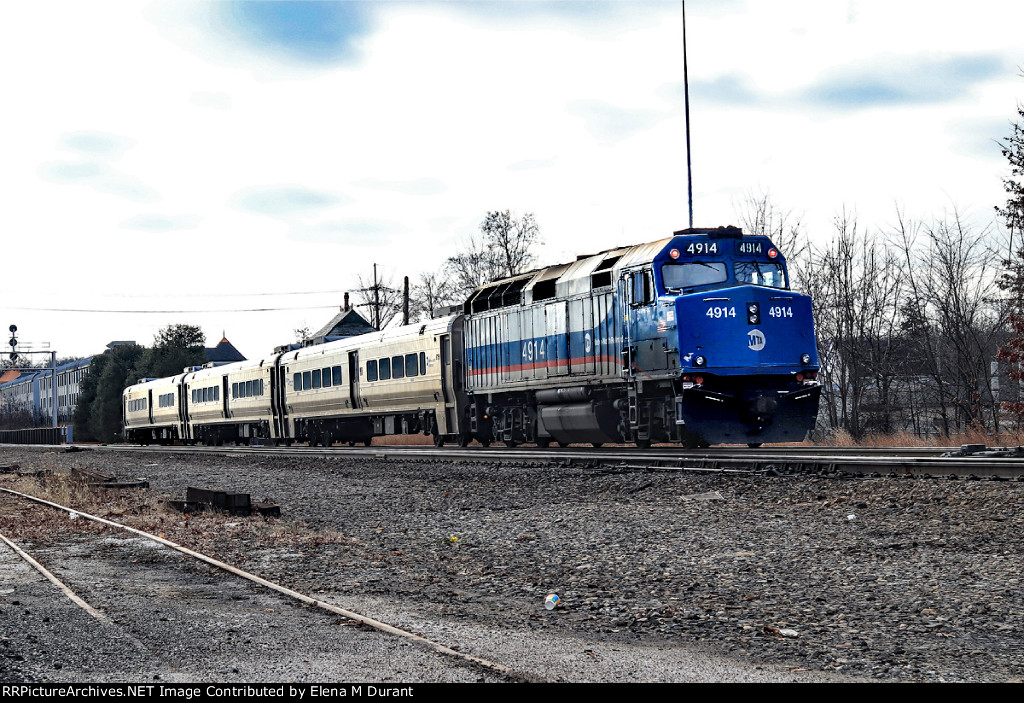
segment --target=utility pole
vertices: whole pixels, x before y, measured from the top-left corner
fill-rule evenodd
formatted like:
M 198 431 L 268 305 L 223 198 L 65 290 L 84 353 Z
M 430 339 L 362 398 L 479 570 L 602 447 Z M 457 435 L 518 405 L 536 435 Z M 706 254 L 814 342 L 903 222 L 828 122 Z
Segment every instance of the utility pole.
M 409 306 L 410 302 L 409 281 L 409 276 L 404 276 L 403 293 L 403 325 L 409 325 Z
M 377 275 L 377 264 L 374 262 L 374 280 L 373 284 L 374 302 L 374 319 L 373 326 L 379 330 L 381 319 L 379 296 L 380 284 Z

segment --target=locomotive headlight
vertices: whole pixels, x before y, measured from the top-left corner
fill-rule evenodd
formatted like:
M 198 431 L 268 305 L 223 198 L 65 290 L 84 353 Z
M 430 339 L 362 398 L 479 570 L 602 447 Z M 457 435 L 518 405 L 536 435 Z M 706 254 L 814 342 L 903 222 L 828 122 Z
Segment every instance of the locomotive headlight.
M 703 355 L 699 355 L 693 358 L 693 363 L 695 367 L 704 367 L 706 364 L 706 359 Z
M 803 353 L 800 358 L 801 364 L 806 365 L 811 365 L 811 355 L 807 353 Z
M 748 323 L 752 325 L 757 325 L 761 323 L 760 312 L 760 307 L 758 302 L 749 302 L 746 307 L 748 316 Z

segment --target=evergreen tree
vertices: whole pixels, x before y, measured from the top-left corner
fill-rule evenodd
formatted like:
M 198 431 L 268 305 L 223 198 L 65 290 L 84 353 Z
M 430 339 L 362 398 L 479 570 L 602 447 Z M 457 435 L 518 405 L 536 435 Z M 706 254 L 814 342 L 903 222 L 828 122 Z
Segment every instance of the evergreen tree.
M 1018 113 L 1022 120 L 1012 124 L 1012 134 L 1004 141 L 1002 152 L 1009 162 L 1011 173 L 1004 181 L 1004 187 L 1007 193 L 1006 207 L 996 209 L 1003 220 L 1010 234 L 1011 248 L 1008 258 L 1003 262 L 1005 270 L 999 281 L 1000 288 L 1008 293 L 1009 305 L 1008 321 L 1012 330 L 1012 336 L 998 352 L 997 358 L 1009 364 L 1007 374 L 1013 380 L 1024 381 L 1024 239 L 1024 159 L 1024 107 L 1018 106 Z M 1024 420 L 1024 402 L 1003 402 L 1002 407 Z M 1012 244 L 1015 240 L 1019 242 L 1016 247 Z
M 186 324 L 174 324 L 161 329 L 154 339 L 154 344 L 143 364 L 139 365 L 140 376 L 159 378 L 174 376 L 182 373 L 184 368 L 204 364 L 206 359 L 205 348 L 205 337 L 200 327 Z

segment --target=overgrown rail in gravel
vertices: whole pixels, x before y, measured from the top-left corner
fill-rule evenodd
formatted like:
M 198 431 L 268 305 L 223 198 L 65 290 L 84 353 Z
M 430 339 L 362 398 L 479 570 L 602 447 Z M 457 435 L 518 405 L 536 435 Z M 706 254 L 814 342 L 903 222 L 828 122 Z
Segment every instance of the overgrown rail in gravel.
M 400 637 L 438 653 L 454 659 L 459 663 L 483 670 L 514 682 L 537 682 L 542 680 L 533 675 L 515 671 L 508 667 L 445 646 L 435 641 L 364 615 L 313 598 L 235 567 L 156 535 L 75 509 L 10 489 L 0 488 L 2 493 L 64 511 L 72 515 L 132 533 L 157 543 L 290 598 L 335 614 L 381 632 Z M 55 581 L 69 597 L 96 617 L 106 619 L 57 581 Z M 29 556 L 19 549 L 14 549 L 23 558 Z

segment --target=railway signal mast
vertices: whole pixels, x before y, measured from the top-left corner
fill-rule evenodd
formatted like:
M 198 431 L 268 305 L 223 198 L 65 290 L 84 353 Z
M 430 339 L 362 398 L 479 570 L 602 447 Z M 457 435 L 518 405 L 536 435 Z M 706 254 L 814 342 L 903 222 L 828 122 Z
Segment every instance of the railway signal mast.
M 44 354 L 50 354 L 50 383 L 52 427 L 56 428 L 58 424 L 58 400 L 56 366 L 56 351 L 43 349 L 50 347 L 49 342 L 38 343 L 39 349 L 34 349 L 32 342 L 27 348 L 20 343 L 16 335 L 18 328 L 13 324 L 9 326 L 10 335 L 9 344 L 11 350 L 9 354 L 10 368 L 19 371 L 38 371 L 30 367 L 19 367 L 15 365 L 23 355 Z

